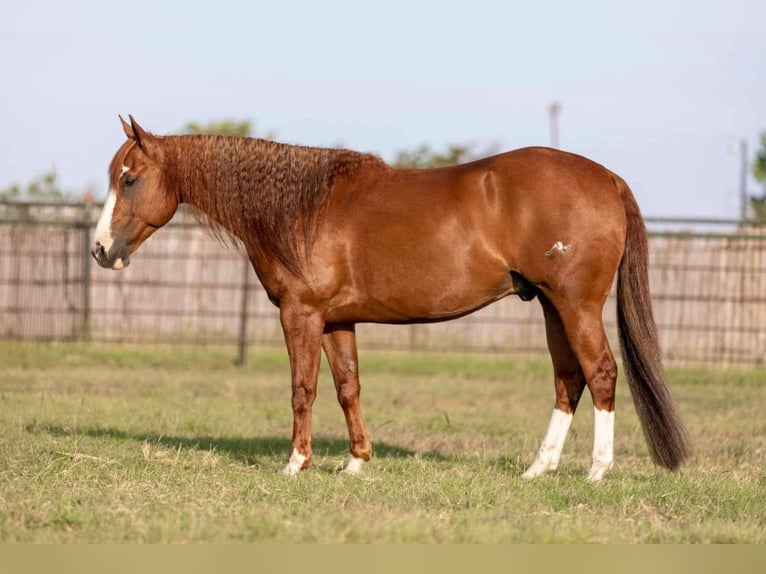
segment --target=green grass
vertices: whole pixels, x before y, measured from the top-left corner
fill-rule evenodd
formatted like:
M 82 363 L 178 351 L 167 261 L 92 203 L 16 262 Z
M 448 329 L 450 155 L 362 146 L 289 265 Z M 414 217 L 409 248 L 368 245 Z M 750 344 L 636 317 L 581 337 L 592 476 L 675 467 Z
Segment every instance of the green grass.
M 554 398 L 549 362 L 481 356 L 388 354 L 362 351 L 363 407 L 376 456 L 357 478 L 336 473 L 347 457 L 346 429 L 324 364 L 314 414 L 314 466 L 293 480 L 280 475 L 290 450 L 291 423 L 288 365 L 282 352 L 252 350 L 247 368 L 234 367 L 230 349 L 121 347 L 30 344 L 0 342 L 0 542 L 579 542 L 766 542 L 766 416 L 766 373 L 759 371 L 670 370 L 669 379 L 694 442 L 694 458 L 678 473 L 668 473 L 651 464 L 625 383 L 618 384 L 615 469 L 598 485 L 587 484 L 592 436 L 592 410 L 584 402 L 571 430 L 558 473 L 529 483 L 519 476 L 533 457 L 546 427 Z

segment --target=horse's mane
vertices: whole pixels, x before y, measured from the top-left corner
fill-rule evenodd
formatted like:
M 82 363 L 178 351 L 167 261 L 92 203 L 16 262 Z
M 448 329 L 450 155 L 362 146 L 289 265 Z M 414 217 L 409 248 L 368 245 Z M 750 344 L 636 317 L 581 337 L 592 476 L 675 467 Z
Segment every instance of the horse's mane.
M 164 137 L 166 173 L 173 179 L 168 183 L 180 192 L 183 201 L 192 205 L 198 218 L 218 240 L 236 245 L 241 241 L 247 248 L 276 259 L 297 275 L 302 276 L 298 240 L 302 236 L 306 254 L 310 251 L 317 222 L 325 206 L 334 183 L 338 178 L 351 176 L 364 164 L 385 164 L 375 156 L 343 149 L 303 147 L 259 139 L 222 136 L 197 135 Z

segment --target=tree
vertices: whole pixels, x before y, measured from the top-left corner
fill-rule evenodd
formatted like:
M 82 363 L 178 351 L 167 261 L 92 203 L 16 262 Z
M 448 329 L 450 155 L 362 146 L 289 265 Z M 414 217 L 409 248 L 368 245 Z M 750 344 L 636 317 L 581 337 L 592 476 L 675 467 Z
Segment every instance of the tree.
M 49 170 L 25 185 L 13 184 L 6 188 L 0 190 L 0 217 L 22 222 L 34 221 L 41 218 L 48 219 L 64 212 L 59 210 L 56 205 L 82 202 L 86 205 L 92 201 L 93 195 L 92 189 L 79 192 L 65 191 L 60 185 L 55 170 Z
M 761 223 L 766 223 L 766 131 L 761 133 L 761 146 L 756 155 L 752 168 L 752 172 L 755 179 L 764 184 L 764 193 L 759 197 L 750 197 L 750 206 L 755 220 Z
M 54 169 L 44 173 L 24 186 L 18 184 L 14 184 L 4 189 L 0 189 L 0 201 L 37 201 L 41 202 L 74 201 L 80 199 L 84 194 L 80 193 L 66 192 L 60 186 L 57 180 L 57 174 Z
M 235 120 L 225 119 L 202 123 L 195 121 L 190 121 L 182 128 L 181 133 L 188 134 L 208 134 L 227 135 L 243 137 L 251 136 L 252 132 L 252 123 L 248 120 Z
M 753 175 L 757 180 L 766 184 L 766 131 L 761 133 L 761 147 L 758 151 L 753 165 Z
M 181 134 L 201 134 L 224 135 L 243 137 L 255 136 L 255 132 L 253 124 L 250 120 L 240 120 L 224 119 L 222 120 L 216 120 L 205 123 L 193 121 L 188 122 L 181 130 Z M 264 139 L 274 140 L 275 136 L 274 132 L 270 131 L 262 135 L 256 136 Z
M 474 144 L 449 144 L 445 152 L 436 151 L 429 144 L 423 144 L 413 150 L 397 150 L 393 163 L 394 166 L 402 168 L 418 168 L 416 169 L 443 167 L 464 163 L 490 155 L 496 151 L 496 146 L 492 146 L 482 151 L 476 151 Z

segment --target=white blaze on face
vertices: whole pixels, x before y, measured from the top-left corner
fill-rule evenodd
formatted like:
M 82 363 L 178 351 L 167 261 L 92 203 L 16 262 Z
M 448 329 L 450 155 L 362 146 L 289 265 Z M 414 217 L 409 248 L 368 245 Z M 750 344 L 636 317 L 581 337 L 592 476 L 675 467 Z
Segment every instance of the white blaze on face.
M 108 196 L 105 202 L 104 207 L 97 223 L 95 235 L 95 241 L 102 246 L 108 255 L 114 241 L 111 225 L 113 213 L 117 198 L 116 190 L 110 188 Z M 124 263 L 120 257 L 113 263 L 113 269 L 118 270 L 124 268 Z M 124 164 L 121 169 L 120 177 L 130 170 Z
M 113 236 L 111 228 L 111 223 L 114 207 L 116 203 L 116 192 L 111 188 L 105 202 L 103 210 L 97 223 L 95 235 L 95 241 L 103 246 L 108 254 L 113 242 Z

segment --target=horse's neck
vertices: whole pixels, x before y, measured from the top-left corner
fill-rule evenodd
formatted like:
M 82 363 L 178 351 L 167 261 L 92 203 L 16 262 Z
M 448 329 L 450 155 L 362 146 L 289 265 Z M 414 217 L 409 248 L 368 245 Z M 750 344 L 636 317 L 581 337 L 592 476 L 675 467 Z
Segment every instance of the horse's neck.
M 181 202 L 190 204 L 196 208 L 202 210 L 214 199 L 214 190 L 212 186 L 217 165 L 220 161 L 216 143 L 212 137 L 171 136 L 166 138 L 165 163 L 165 169 L 171 181 L 173 186 L 177 188 Z
M 255 249 L 275 258 L 299 274 L 299 251 L 310 251 L 315 224 L 328 198 L 337 178 L 353 178 L 364 163 L 382 164 L 377 158 L 352 151 L 302 147 L 244 138 L 200 137 L 179 136 L 170 142 L 166 167 L 172 174 L 182 202 L 190 203 L 211 225 L 218 236 L 222 230 L 244 242 L 249 249 Z M 300 224 L 303 233 L 295 233 Z
M 211 136 L 169 136 L 166 164 L 172 186 L 176 189 L 181 203 L 186 203 L 192 206 L 196 212 L 208 219 L 212 223 L 222 227 L 231 233 L 237 235 L 242 222 L 236 220 L 237 210 L 232 208 L 232 202 L 237 202 L 237 196 L 241 194 L 242 186 L 238 184 L 235 174 L 242 170 L 243 163 L 257 161 L 257 155 L 242 142 Z

